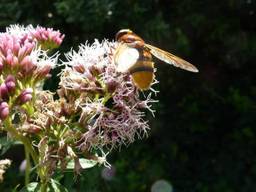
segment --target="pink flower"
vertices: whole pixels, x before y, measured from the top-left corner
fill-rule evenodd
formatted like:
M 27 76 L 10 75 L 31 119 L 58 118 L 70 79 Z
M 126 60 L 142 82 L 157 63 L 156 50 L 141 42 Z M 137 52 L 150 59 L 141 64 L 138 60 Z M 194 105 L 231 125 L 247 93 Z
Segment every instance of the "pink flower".
M 58 31 L 56 31 L 51 28 L 46 28 L 38 26 L 38 27 L 31 31 L 31 36 L 37 40 L 41 45 L 43 49 L 50 49 L 58 47 L 62 42 L 65 36 Z
M 6 29 L 6 33 L 18 37 L 21 41 L 21 43 L 28 42 L 38 42 L 41 47 L 45 50 L 48 49 L 57 48 L 62 42 L 65 36 L 66 35 L 61 34 L 58 30 L 54 30 L 51 28 L 46 28 L 39 26 L 38 25 L 35 29 L 32 25 L 29 25 L 25 27 L 21 25 L 11 25 Z
M 67 65 L 65 70 L 62 74 L 60 84 L 63 90 L 62 93 L 69 91 L 75 92 L 72 94 L 81 96 L 77 98 L 76 103 L 82 110 L 79 123 L 85 126 L 85 131 L 78 143 L 81 150 L 88 150 L 88 148 L 102 147 L 106 146 L 110 148 L 134 142 L 136 137 L 142 137 L 146 135 L 149 128 L 147 121 L 144 120 L 145 113 L 145 109 L 152 112 L 150 103 L 155 102 L 150 96 L 144 99 L 140 97 L 139 91 L 134 85 L 129 74 L 125 73 L 119 73 L 113 59 L 113 52 L 117 44 L 106 41 L 101 42 L 95 41 L 91 46 L 87 45 L 80 45 L 78 52 L 72 51 L 66 55 L 69 62 L 63 63 Z
M 2 33 L 1 35 L 0 33 L 0 55 L 2 55 L 1 60 L 2 65 L 3 65 L 2 69 L 5 70 L 5 69 L 9 71 L 11 70 L 14 72 L 20 70 L 22 70 L 23 67 L 22 64 L 23 61 L 25 56 L 30 54 L 32 50 L 35 46 L 35 43 L 26 42 L 22 43 L 19 41 L 21 40 L 12 35 L 6 33 Z
M 7 72 L 12 71 L 12 74 L 19 79 L 23 79 L 23 78 L 27 79 L 30 77 L 34 76 L 34 79 L 39 80 L 43 79 L 43 78 L 47 77 L 50 71 L 56 64 L 58 55 L 54 54 L 51 58 L 47 56 L 47 51 L 45 51 L 36 46 L 36 43 L 28 40 L 22 41 L 18 38 L 10 34 L 6 33 L 2 33 L 0 36 L 0 72 L 4 73 Z

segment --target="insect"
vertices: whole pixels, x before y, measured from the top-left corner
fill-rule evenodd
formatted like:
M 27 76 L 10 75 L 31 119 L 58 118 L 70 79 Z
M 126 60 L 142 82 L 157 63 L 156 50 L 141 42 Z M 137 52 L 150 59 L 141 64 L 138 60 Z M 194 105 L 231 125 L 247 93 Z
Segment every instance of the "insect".
M 114 60 L 117 66 L 117 71 L 124 73 L 130 73 L 135 86 L 141 90 L 145 90 L 149 89 L 153 81 L 154 77 L 154 63 L 152 60 L 152 55 L 165 62 L 166 63 L 185 70 L 193 72 L 198 72 L 198 70 L 195 66 L 188 62 L 168 52 L 156 47 L 149 44 L 145 43 L 143 39 L 137 35 L 132 31 L 128 29 L 122 29 L 116 34 L 115 39 L 119 43 L 114 56 Z

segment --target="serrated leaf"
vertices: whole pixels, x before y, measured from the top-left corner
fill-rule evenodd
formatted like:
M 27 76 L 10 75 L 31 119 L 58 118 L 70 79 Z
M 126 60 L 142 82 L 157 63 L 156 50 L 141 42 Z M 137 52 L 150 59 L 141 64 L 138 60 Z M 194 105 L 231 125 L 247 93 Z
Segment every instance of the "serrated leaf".
M 40 183 L 36 182 L 31 182 L 33 183 L 29 183 L 26 187 L 25 185 L 20 191 L 21 192 L 40 192 Z
M 80 158 L 79 161 L 83 169 L 86 169 L 94 167 L 98 162 L 94 160 L 84 159 L 86 158 Z M 75 162 L 76 161 L 72 160 L 68 162 L 66 169 L 74 169 L 75 167 Z

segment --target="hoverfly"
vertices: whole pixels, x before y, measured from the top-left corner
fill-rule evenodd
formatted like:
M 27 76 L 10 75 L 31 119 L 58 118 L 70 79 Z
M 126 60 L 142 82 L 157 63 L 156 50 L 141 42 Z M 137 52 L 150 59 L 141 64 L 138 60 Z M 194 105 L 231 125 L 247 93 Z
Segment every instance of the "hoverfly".
M 151 85 L 154 78 L 154 63 L 152 60 L 152 55 L 163 61 L 168 64 L 170 64 L 185 70 L 193 72 L 198 72 L 198 70 L 195 66 L 184 60 L 172 54 L 149 44 L 146 44 L 143 39 L 130 30 L 128 29 L 122 29 L 115 35 L 115 40 L 119 43 L 114 56 L 114 60 L 117 66 L 117 71 L 124 73 L 130 73 L 135 86 L 141 90 L 145 90 L 149 89 Z

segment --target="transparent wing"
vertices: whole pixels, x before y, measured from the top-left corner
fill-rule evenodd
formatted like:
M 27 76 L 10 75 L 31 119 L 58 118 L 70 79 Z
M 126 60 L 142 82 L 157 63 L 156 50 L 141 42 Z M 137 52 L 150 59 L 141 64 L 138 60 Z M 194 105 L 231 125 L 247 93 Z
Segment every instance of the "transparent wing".
M 137 49 L 135 48 L 130 47 L 124 43 L 120 43 L 117 48 L 115 53 L 114 58 L 115 63 L 117 66 L 117 71 L 120 72 L 128 72 L 128 71 L 137 61 L 139 57 L 139 53 Z
M 154 56 L 163 61 L 167 63 L 188 71 L 194 72 L 198 72 L 198 70 L 195 66 L 188 62 L 170 53 L 153 46 L 148 44 L 145 44 L 146 47 L 150 49 L 150 51 Z

